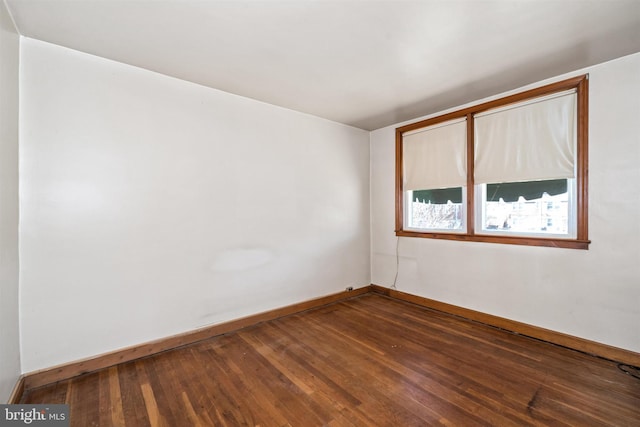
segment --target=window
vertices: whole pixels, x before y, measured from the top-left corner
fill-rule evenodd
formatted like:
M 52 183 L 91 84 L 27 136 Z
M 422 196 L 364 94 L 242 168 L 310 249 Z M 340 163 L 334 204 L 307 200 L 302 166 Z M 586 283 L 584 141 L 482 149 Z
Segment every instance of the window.
M 466 172 L 466 119 L 458 119 L 403 133 L 405 173 L 403 185 L 406 193 L 407 226 L 412 229 L 443 230 L 462 232 L 466 229 L 463 201 L 463 194 L 467 179 Z
M 589 243 L 587 235 L 587 156 L 588 77 L 584 75 L 401 127 L 396 129 L 396 235 L 404 236 L 586 249 Z

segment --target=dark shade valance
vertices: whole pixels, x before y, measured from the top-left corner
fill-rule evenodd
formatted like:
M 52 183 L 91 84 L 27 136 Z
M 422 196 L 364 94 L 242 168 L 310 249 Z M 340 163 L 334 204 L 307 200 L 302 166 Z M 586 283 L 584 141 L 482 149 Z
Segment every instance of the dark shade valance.
M 417 200 L 421 202 L 436 204 L 447 204 L 449 200 L 453 203 L 462 203 L 462 190 L 461 186 L 456 188 L 437 189 L 429 190 L 423 190 L 413 191 L 412 201 Z
M 562 194 L 567 192 L 567 179 L 558 179 L 556 180 L 532 181 L 509 183 L 487 184 L 487 201 L 497 201 L 501 198 L 506 202 L 514 202 L 518 200 L 520 196 L 527 200 L 533 200 L 541 198 L 544 192 L 550 195 L 555 195 Z
M 541 198 L 544 192 L 552 196 L 562 194 L 567 192 L 567 179 L 558 179 L 556 180 L 530 181 L 522 182 L 491 184 L 487 184 L 487 201 L 499 201 L 501 197 L 505 202 L 516 202 L 521 195 L 525 200 L 533 200 Z M 462 203 L 462 187 L 454 188 L 423 190 L 413 191 L 412 201 L 416 201 L 435 204 L 446 204 L 450 201 L 453 203 Z

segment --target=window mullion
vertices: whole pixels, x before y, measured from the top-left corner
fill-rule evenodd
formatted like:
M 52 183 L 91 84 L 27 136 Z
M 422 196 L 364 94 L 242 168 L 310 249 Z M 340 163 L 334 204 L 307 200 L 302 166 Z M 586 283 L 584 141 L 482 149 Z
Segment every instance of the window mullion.
M 475 235 L 475 218 L 476 214 L 475 209 L 474 157 L 474 115 L 468 112 L 467 117 L 467 151 L 466 149 L 467 157 L 467 189 L 466 193 L 467 201 L 466 226 L 467 234 L 471 235 Z

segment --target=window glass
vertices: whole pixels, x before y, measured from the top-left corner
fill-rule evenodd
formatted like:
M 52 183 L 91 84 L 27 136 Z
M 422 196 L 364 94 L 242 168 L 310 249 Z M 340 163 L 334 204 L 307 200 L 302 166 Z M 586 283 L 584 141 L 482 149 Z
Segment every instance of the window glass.
M 426 190 L 408 191 L 406 197 L 408 204 L 407 208 L 408 216 L 407 221 L 409 228 L 430 230 L 449 231 L 463 231 L 465 222 L 464 207 L 463 202 L 464 192 L 462 187 L 455 188 L 435 189 Z
M 575 222 L 571 221 L 572 213 L 571 195 L 575 180 L 560 179 L 562 180 L 549 180 L 503 183 L 484 184 L 479 187 L 479 202 L 481 222 L 477 228 L 484 233 L 489 233 L 549 235 L 560 237 L 572 237 L 575 233 L 573 226 Z

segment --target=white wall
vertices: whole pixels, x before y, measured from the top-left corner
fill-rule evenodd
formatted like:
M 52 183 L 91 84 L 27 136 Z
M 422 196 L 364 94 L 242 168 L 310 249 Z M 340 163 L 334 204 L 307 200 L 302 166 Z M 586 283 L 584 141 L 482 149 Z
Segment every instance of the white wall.
M 24 37 L 21 44 L 21 230 L 21 327 L 23 372 L 28 372 L 344 290 L 348 286 L 360 287 L 370 284 L 369 171 L 369 134 L 365 131 L 211 89 Z
M 634 351 L 640 352 L 640 187 L 640 53 L 569 74 L 576 75 L 586 72 L 590 73 L 589 172 L 589 236 L 592 241 L 589 251 L 410 238 L 400 238 L 397 288 L 402 291 Z M 396 125 L 371 132 L 372 283 L 391 287 L 396 273 L 396 239 L 394 232 L 394 132 Z M 567 75 L 546 82 L 564 79 Z
M 19 100 L 18 93 L 19 37 L 9 15 L 4 2 L 0 2 L 0 402 L 6 402 L 21 372 L 20 363 L 18 300 L 19 271 L 18 254 L 18 110 Z

